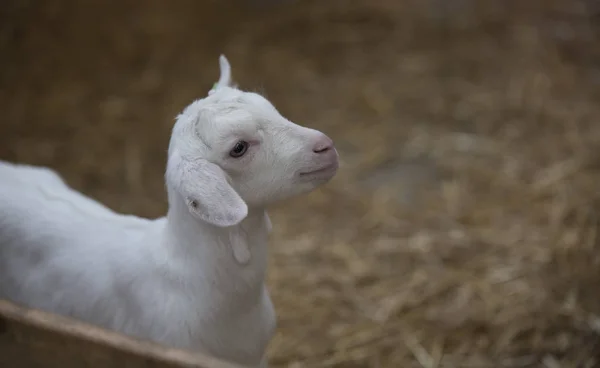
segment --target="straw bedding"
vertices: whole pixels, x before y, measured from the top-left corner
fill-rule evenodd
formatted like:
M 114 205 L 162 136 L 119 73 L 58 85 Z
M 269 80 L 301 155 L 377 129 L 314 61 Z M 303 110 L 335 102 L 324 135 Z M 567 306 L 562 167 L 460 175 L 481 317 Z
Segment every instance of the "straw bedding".
M 598 239 L 600 199 L 600 104 L 600 47 L 594 2 L 573 1 L 332 1 L 302 0 L 281 5 L 232 2 L 74 2 L 12 1 L 4 3 L 0 21 L 0 158 L 55 167 L 75 187 L 118 210 L 151 217 L 163 215 L 166 207 L 162 178 L 169 132 L 175 115 L 193 99 L 205 95 L 217 77 L 218 53 L 226 53 L 232 64 L 234 77 L 241 87 L 264 92 L 289 119 L 326 132 L 336 141 L 343 165 L 334 181 L 310 195 L 283 203 L 270 212 L 274 224 L 268 281 L 279 319 L 278 332 L 269 350 L 273 367 L 600 367 L 600 243 Z

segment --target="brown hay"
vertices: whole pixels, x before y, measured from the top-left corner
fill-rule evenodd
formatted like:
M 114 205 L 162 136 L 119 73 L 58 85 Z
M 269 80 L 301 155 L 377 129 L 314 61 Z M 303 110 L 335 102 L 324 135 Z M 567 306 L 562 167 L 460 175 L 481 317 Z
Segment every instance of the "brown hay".
M 4 118 L 0 130 L 0 158 L 54 166 L 75 186 L 118 210 L 156 217 L 165 211 L 162 177 L 169 131 L 176 113 L 194 98 L 204 94 L 216 78 L 218 53 L 225 52 L 232 62 L 234 78 L 244 87 L 264 90 L 287 117 L 326 132 L 336 140 L 344 165 L 333 182 L 306 198 L 294 199 L 274 209 L 269 284 L 280 322 L 270 353 L 273 367 L 591 367 L 600 365 L 600 248 L 599 235 L 600 175 L 599 38 L 591 1 L 452 1 L 439 19 L 430 17 L 436 2 L 358 1 L 301 1 L 280 7 L 244 10 L 235 4 L 125 1 L 108 5 L 97 2 L 15 2 L 24 6 L 6 7 L 1 28 L 0 107 Z M 466 7 L 453 13 L 459 3 Z

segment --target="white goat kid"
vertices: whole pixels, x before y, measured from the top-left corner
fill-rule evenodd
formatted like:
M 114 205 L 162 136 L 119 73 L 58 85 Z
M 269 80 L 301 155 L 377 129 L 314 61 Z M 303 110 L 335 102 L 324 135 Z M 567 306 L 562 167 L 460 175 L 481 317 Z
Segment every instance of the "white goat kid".
M 165 177 L 170 210 L 165 218 L 149 219 L 119 214 L 70 188 L 51 169 L 0 162 L 0 297 L 27 306 L 69 316 L 137 337 L 184 349 L 200 351 L 247 366 L 267 367 L 265 350 L 274 332 L 276 317 L 265 283 L 268 233 L 271 227 L 265 208 L 273 202 L 311 191 L 334 176 L 338 167 L 338 155 L 331 140 L 321 132 L 294 124 L 279 114 L 269 101 L 257 94 L 243 91 L 231 86 L 231 72 L 226 57 L 220 56 L 221 78 L 208 96 L 192 103 L 178 117 L 172 132 Z

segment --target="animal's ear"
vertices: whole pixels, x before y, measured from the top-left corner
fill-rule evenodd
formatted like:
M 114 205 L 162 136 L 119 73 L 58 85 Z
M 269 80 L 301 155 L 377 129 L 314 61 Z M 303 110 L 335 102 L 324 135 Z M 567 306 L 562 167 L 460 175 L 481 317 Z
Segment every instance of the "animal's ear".
M 224 55 L 220 55 L 219 59 L 220 75 L 218 82 L 215 83 L 211 89 L 208 94 L 210 95 L 220 88 L 224 86 L 233 86 L 231 68 L 230 64 L 228 60 Z
M 220 227 L 232 226 L 240 223 L 248 215 L 248 206 L 229 183 L 225 172 L 218 166 L 203 159 L 199 159 L 191 161 L 184 158 L 177 152 L 173 152 L 169 158 L 166 175 L 166 180 L 183 198 L 190 212 L 195 218 Z

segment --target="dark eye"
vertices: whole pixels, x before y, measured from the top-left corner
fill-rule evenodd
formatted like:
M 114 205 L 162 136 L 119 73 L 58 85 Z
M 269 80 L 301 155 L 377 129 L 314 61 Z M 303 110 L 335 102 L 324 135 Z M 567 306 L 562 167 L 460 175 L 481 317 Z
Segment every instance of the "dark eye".
M 236 158 L 243 156 L 246 152 L 248 147 L 248 143 L 245 141 L 240 141 L 235 144 L 234 148 L 230 151 L 230 156 Z

